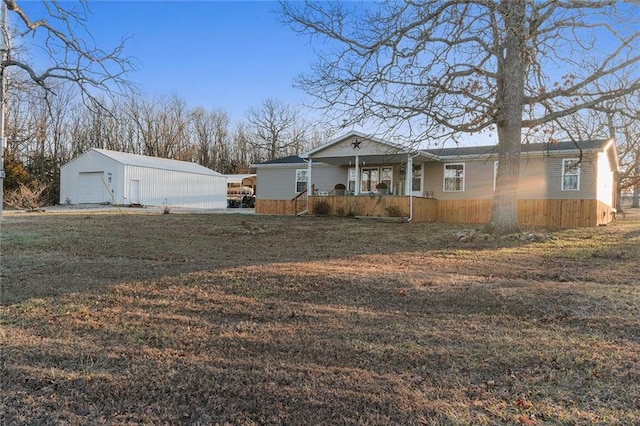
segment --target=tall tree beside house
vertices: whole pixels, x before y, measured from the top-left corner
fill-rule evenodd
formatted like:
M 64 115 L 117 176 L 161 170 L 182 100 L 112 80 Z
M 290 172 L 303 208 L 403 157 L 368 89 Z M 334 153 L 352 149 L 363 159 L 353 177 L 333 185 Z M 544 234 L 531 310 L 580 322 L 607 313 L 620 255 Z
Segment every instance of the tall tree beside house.
M 318 103 L 346 125 L 387 128 L 389 133 L 406 134 L 409 141 L 455 140 L 465 133 L 496 132 L 498 139 L 498 170 L 492 213 L 488 229 L 495 233 L 517 232 L 517 194 L 521 145 L 524 131 L 549 124 L 587 108 L 592 108 L 640 89 L 638 16 L 640 7 L 626 2 L 606 1 L 464 0 L 426 0 L 371 3 L 281 2 L 282 19 L 296 31 L 320 39 L 328 49 L 319 52 L 318 62 L 310 74 L 299 78 L 298 85 L 317 98 Z M 612 83 L 623 73 L 628 84 L 611 84 L 609 90 L 600 90 L 605 82 Z

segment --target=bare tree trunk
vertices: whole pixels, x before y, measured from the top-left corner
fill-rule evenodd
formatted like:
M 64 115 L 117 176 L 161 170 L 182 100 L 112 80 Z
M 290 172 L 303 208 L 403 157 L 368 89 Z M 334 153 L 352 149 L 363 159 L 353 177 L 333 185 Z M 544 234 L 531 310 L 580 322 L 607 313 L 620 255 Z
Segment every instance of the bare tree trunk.
M 640 208 L 640 184 L 635 184 L 633 191 L 632 203 L 631 208 Z M 634 169 L 634 175 L 637 180 L 640 176 L 640 145 L 636 153 L 636 161 Z
M 500 11 L 505 21 L 505 30 L 506 34 L 504 56 L 500 55 L 498 62 L 498 80 L 496 101 L 497 105 L 497 126 L 499 142 L 498 147 L 498 164 L 496 188 L 490 221 L 487 229 L 494 234 L 507 234 L 519 231 L 517 210 L 523 106 L 524 89 L 526 70 L 523 54 L 526 50 L 525 41 L 525 5 L 523 0 L 505 0 L 501 2 Z

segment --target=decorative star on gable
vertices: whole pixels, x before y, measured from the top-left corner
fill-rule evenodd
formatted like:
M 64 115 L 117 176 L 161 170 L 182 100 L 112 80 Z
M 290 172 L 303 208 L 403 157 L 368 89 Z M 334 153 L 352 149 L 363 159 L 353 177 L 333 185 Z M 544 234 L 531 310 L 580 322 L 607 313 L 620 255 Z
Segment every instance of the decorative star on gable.
M 356 149 L 360 149 L 361 147 L 361 141 L 356 139 L 350 144 L 352 144 L 352 148 L 355 150 Z

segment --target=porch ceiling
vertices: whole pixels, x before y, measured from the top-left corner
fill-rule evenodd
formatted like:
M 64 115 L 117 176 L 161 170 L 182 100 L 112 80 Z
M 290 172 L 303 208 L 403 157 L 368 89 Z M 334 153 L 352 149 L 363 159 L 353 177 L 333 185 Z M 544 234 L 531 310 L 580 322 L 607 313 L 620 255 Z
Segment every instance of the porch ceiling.
M 385 154 L 381 155 L 359 155 L 359 165 L 362 166 L 369 164 L 373 165 L 388 164 L 403 164 L 407 163 L 408 154 Z M 330 157 L 320 156 L 310 156 L 309 158 L 315 162 L 320 162 L 336 166 L 355 166 L 355 155 L 351 156 Z M 434 158 L 430 156 L 422 154 L 412 155 L 414 162 L 434 161 Z

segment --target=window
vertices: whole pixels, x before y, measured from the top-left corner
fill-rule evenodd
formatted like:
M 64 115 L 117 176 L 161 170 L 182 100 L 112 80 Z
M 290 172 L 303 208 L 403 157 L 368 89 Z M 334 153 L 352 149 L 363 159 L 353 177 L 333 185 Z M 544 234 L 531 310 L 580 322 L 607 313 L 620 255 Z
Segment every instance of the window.
M 412 175 L 412 191 L 416 191 L 417 192 L 421 191 L 422 175 L 422 165 L 420 164 L 413 164 Z
M 579 190 L 580 180 L 580 163 L 579 159 L 562 159 L 562 191 L 568 191 L 572 190 L 576 191 Z
M 372 192 L 376 191 L 376 186 L 379 182 L 379 168 L 363 168 L 362 171 L 361 181 L 362 183 L 360 190 L 363 192 Z
M 355 193 L 356 173 L 356 169 L 354 168 L 349 168 L 348 171 L 348 187 L 347 189 L 351 195 Z
M 382 167 L 381 170 L 380 182 L 386 184 L 388 189 L 387 192 L 390 193 L 392 192 L 393 174 L 393 168 L 389 167 Z
M 305 169 L 300 169 L 296 170 L 296 189 L 295 189 L 297 193 L 301 193 L 307 189 L 307 172 L 309 172 Z
M 493 188 L 494 192 L 495 192 L 497 180 L 498 165 L 498 161 L 494 161 L 494 171 Z
M 464 191 L 464 164 L 461 163 L 457 164 L 444 164 L 444 191 Z

